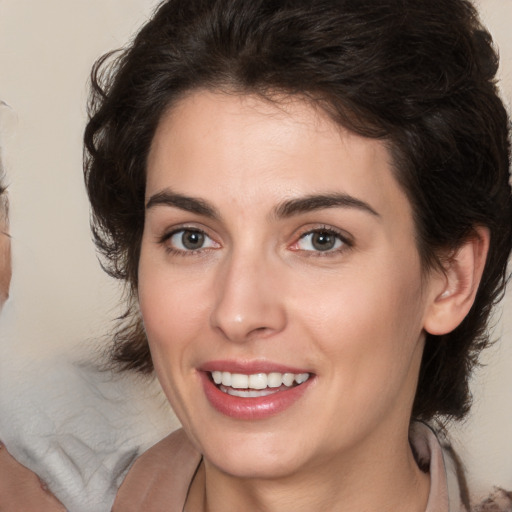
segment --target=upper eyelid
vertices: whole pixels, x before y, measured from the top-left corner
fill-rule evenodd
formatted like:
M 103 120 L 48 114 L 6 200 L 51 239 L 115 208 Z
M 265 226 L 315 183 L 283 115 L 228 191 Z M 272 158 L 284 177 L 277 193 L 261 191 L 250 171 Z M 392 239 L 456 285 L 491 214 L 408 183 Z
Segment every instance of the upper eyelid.
M 196 225 L 195 223 L 187 223 L 183 224 L 178 224 L 171 226 L 169 226 L 159 231 L 162 234 L 158 235 L 159 239 L 167 238 L 181 231 L 194 231 L 203 233 L 208 237 L 213 239 L 209 229 L 203 226 Z
M 304 236 L 313 233 L 322 231 L 331 233 L 339 237 L 343 241 L 348 244 L 354 244 L 354 238 L 351 234 L 344 230 L 327 225 L 319 225 L 321 226 L 305 227 L 299 232 L 295 240 L 298 240 Z
M 196 227 L 188 226 L 179 226 L 166 230 L 165 231 L 164 236 L 171 236 L 182 231 L 199 232 L 203 233 L 207 235 L 208 235 L 207 232 L 202 229 Z
M 215 244 L 220 246 L 219 242 L 207 232 L 201 229 L 190 227 L 177 227 L 179 228 L 169 230 L 162 235 L 158 237 L 157 243 L 164 244 L 168 243 L 172 237 L 181 232 L 195 232 L 202 233 L 206 238 L 210 240 Z M 204 248 L 200 248 L 195 250 L 200 250 Z M 193 252 L 191 250 L 186 252 Z
M 351 250 L 355 247 L 355 241 L 353 236 L 344 230 L 326 225 L 316 226 L 304 226 L 302 230 L 294 236 L 294 241 L 287 247 L 293 252 L 300 253 L 308 257 L 335 257 L 345 253 Z M 322 251 L 321 250 L 303 249 L 298 246 L 305 236 L 314 234 L 320 232 L 327 232 L 338 238 L 341 242 L 341 246 L 337 248 L 334 248 Z

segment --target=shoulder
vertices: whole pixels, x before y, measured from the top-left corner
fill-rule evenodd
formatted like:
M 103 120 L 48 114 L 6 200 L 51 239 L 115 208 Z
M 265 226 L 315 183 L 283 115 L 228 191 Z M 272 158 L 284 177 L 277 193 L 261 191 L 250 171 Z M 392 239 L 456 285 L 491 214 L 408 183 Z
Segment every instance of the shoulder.
M 160 504 L 165 504 L 167 510 L 180 510 L 186 496 L 190 481 L 200 460 L 200 455 L 195 449 L 182 429 L 180 429 L 163 439 L 138 458 L 126 476 L 118 492 L 112 511 L 117 512 L 127 512 L 145 510 L 161 510 Z

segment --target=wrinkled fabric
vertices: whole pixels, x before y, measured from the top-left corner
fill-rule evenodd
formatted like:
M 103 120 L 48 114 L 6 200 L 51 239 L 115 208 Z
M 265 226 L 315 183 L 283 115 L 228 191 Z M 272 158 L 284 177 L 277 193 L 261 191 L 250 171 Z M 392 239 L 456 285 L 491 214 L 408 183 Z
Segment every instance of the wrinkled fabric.
M 38 474 L 56 496 L 70 512 L 110 512 L 118 488 L 132 462 L 145 450 L 178 426 L 169 406 L 156 381 L 151 383 L 132 376 L 116 376 L 53 353 L 46 360 L 24 352 L 8 351 L 6 342 L 0 362 L 0 438 L 13 456 L 24 465 Z

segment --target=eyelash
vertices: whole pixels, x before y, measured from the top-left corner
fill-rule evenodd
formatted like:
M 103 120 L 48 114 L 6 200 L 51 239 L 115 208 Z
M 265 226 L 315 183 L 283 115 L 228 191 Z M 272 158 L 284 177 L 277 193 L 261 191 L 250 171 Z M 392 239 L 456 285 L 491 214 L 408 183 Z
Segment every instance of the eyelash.
M 353 247 L 353 242 L 343 233 L 331 227 L 325 226 L 321 226 L 301 233 L 297 240 L 290 246 L 290 250 L 303 253 L 308 257 L 327 257 L 337 255 Z M 200 247 L 197 249 L 180 249 L 173 246 L 169 243 L 173 236 L 182 233 L 198 234 L 210 240 L 213 245 L 221 246 L 216 242 L 203 230 L 193 227 L 188 227 L 184 226 L 173 230 L 165 234 L 159 238 L 158 243 L 164 246 L 167 253 L 180 256 L 192 256 L 197 255 L 206 250 L 218 248 L 213 246 L 207 247 Z M 316 234 L 322 234 L 335 237 L 337 241 L 341 242 L 341 246 L 330 249 L 323 250 L 312 250 L 302 249 L 297 245 L 307 237 Z
M 328 226 L 321 226 L 308 230 L 302 233 L 294 244 L 292 244 L 292 250 L 303 253 L 308 257 L 332 257 L 344 252 L 353 247 L 353 241 L 345 234 L 340 231 Z M 325 250 L 310 250 L 302 249 L 296 246 L 307 237 L 316 234 L 323 234 L 335 237 L 341 244 L 341 246 Z
M 176 235 L 181 233 L 198 234 L 210 240 L 216 245 L 221 246 L 216 242 L 203 230 L 193 227 L 184 227 L 181 227 L 164 234 L 158 241 L 158 243 L 164 246 L 167 253 L 172 255 L 185 256 L 191 256 L 198 255 L 203 251 L 216 247 L 201 247 L 197 249 L 180 249 L 172 246 L 169 241 Z

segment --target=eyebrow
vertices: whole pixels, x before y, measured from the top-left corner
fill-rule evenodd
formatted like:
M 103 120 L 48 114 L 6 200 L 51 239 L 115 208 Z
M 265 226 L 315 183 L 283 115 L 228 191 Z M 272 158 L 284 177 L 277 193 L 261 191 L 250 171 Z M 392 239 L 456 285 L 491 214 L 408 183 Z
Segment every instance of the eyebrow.
M 288 200 L 280 204 L 275 210 L 275 215 L 279 218 L 286 218 L 291 216 L 309 212 L 322 209 L 339 207 L 344 208 L 354 208 L 380 218 L 380 214 L 367 203 L 359 199 L 347 194 L 337 193 L 333 194 L 326 194 L 312 195 Z
M 167 206 L 176 208 L 210 218 L 215 219 L 219 219 L 220 215 L 216 209 L 205 201 L 201 199 L 183 195 L 167 189 L 154 194 L 150 197 L 146 205 L 146 211 L 157 206 Z
M 380 218 L 380 214 L 367 203 L 348 194 L 335 193 L 333 194 L 322 194 L 305 196 L 284 201 L 275 208 L 273 213 L 276 218 L 287 218 L 292 216 L 322 209 L 339 207 L 344 208 L 354 208 Z M 220 215 L 217 209 L 204 200 L 180 194 L 167 189 L 154 194 L 150 197 L 146 205 L 146 210 L 159 206 L 165 206 L 172 207 L 213 219 L 219 219 Z

